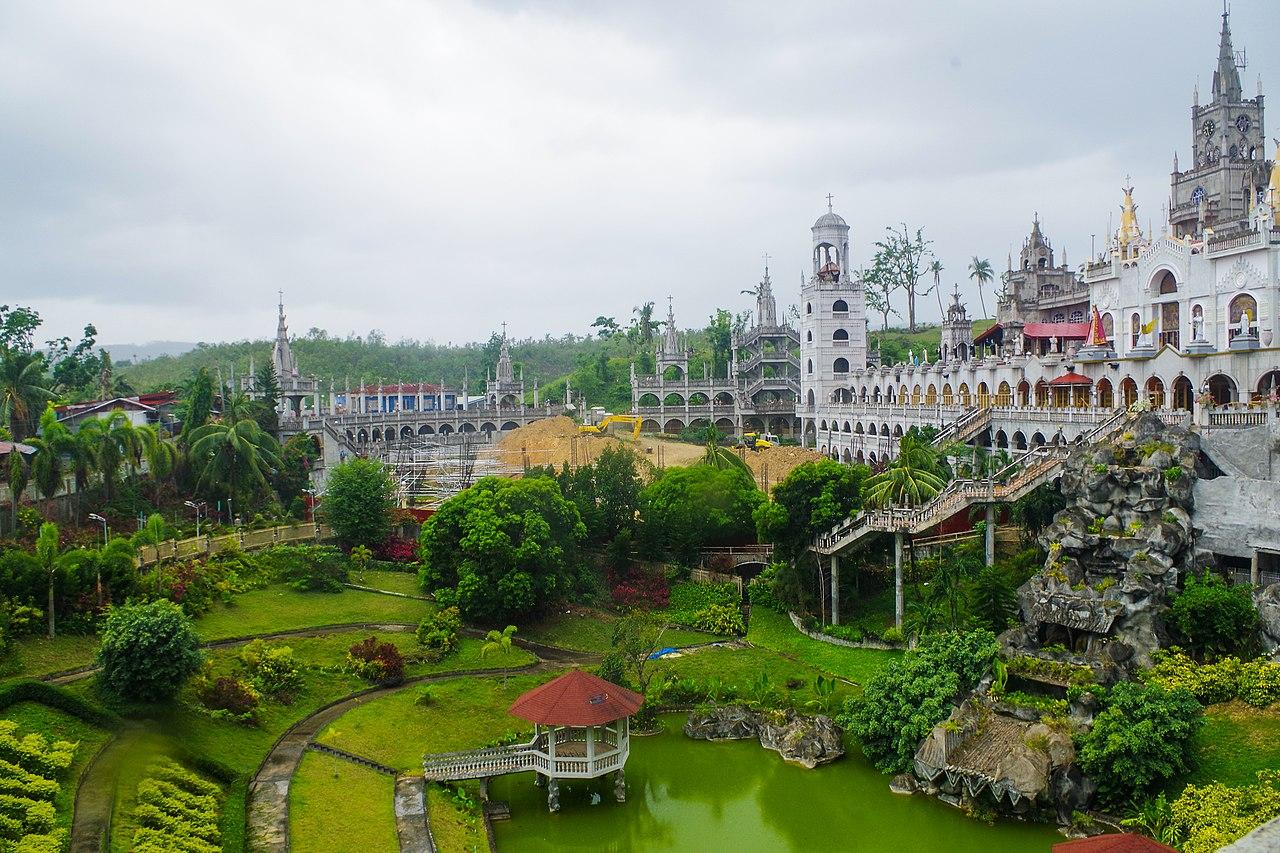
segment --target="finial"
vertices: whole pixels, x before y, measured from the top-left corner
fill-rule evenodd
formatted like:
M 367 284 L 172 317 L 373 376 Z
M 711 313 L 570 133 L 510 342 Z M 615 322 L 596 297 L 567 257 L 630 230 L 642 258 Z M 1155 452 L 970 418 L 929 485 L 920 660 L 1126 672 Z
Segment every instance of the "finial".
M 770 259 L 770 256 L 767 252 L 763 254 L 764 268 L 764 273 L 767 278 L 768 275 L 768 263 Z
M 826 197 L 828 201 L 829 212 L 833 212 L 833 194 L 828 193 Z
M 502 338 L 505 343 L 506 338 L 507 324 L 504 320 L 501 325 L 503 330 L 502 334 Z

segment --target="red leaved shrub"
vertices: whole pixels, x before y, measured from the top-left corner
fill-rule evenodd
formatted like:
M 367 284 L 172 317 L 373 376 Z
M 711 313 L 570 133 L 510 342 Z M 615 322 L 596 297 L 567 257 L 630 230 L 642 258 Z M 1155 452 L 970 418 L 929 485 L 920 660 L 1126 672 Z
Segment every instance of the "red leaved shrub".
M 669 594 L 669 585 L 664 575 L 659 571 L 646 570 L 638 566 L 622 572 L 609 572 L 609 580 L 612 596 L 615 603 L 624 607 L 632 607 L 646 610 L 661 609 L 668 606 Z
M 404 658 L 398 648 L 390 643 L 379 643 L 375 636 L 370 637 L 350 647 L 347 661 L 350 669 L 359 677 L 382 686 L 392 686 L 400 684 L 404 681 Z

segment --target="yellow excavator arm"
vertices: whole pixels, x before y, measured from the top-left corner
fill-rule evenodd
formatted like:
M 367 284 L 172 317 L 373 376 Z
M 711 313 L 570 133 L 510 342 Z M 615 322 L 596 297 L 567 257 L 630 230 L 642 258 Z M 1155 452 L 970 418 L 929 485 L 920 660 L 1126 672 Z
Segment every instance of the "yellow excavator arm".
M 586 433 L 605 434 L 611 424 L 629 424 L 632 428 L 632 440 L 638 439 L 641 429 L 642 419 L 636 416 L 622 415 L 610 415 L 602 419 L 598 425 L 579 425 L 579 431 Z

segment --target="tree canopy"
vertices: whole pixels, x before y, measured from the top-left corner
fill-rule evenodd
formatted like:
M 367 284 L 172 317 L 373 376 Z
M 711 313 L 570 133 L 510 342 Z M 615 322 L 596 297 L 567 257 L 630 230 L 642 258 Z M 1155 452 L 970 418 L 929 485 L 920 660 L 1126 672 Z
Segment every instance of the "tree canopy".
M 395 485 L 386 466 L 376 460 L 353 458 L 334 467 L 329 473 L 321 506 L 322 515 L 329 523 L 339 544 L 348 549 L 361 545 L 371 548 L 381 545 L 391 534 L 391 511 L 395 505 Z
M 690 564 L 695 562 L 701 547 L 741 544 L 755 541 L 754 511 L 765 500 L 749 472 L 735 466 L 721 468 L 701 464 L 688 467 L 668 468 L 640 493 L 640 525 L 638 541 L 641 552 L 652 557 L 670 559 Z
M 167 600 L 157 600 L 148 603 L 112 608 L 105 621 L 98 658 L 102 671 L 98 683 L 119 698 L 127 701 L 158 702 L 173 698 L 189 677 L 199 669 L 203 659 L 199 641 L 190 619 L 179 606 Z
M 826 458 L 797 465 L 773 490 L 771 502 L 761 504 L 754 514 L 759 540 L 774 543 L 776 559 L 796 561 L 805 551 L 814 536 L 857 512 L 862 507 L 862 487 L 871 470 L 864 465 L 847 465 Z

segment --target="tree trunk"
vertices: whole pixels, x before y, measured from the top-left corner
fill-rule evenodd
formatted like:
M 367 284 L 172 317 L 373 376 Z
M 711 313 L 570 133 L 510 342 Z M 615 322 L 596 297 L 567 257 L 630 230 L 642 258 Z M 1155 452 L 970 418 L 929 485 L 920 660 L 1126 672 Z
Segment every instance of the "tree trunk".
M 916 295 L 915 288 L 912 286 L 907 288 L 908 316 L 908 330 L 913 333 L 916 331 L 915 312 L 915 299 Z
M 53 575 L 51 571 L 48 593 L 48 635 L 51 640 L 55 638 L 55 595 Z
M 895 575 L 895 625 L 901 631 L 903 621 L 904 611 L 903 579 L 902 572 L 902 554 L 903 534 L 899 532 L 894 535 Z

